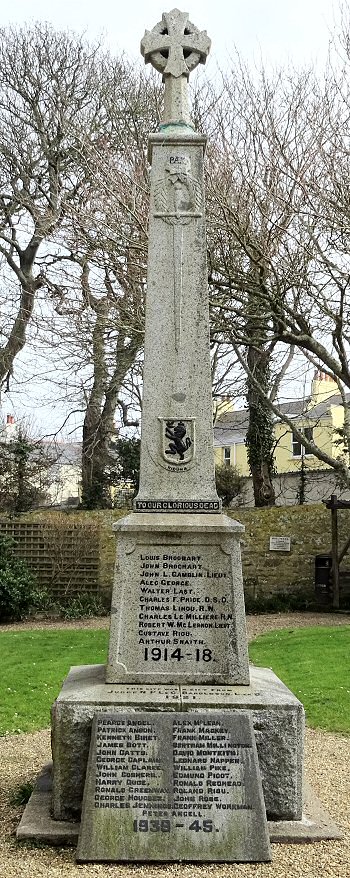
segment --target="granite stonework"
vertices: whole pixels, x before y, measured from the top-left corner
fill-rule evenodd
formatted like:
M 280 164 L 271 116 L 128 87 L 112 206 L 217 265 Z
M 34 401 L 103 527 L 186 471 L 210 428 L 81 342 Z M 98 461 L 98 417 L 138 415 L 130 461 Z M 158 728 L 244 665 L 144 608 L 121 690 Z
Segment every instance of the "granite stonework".
M 186 713 L 196 711 L 206 712 L 209 717 L 218 710 L 230 714 L 241 710 L 250 711 L 253 721 L 267 814 L 270 819 L 283 820 L 300 819 L 302 812 L 302 780 L 304 713 L 301 703 L 269 669 L 250 667 L 250 686 L 229 686 L 105 685 L 105 665 L 72 668 L 53 707 L 52 714 L 52 743 L 54 768 L 53 783 L 53 813 L 56 820 L 79 819 L 81 808 L 93 717 L 99 712 L 152 711 Z
M 203 687 L 181 686 L 181 709 L 195 710 L 214 709 L 233 711 L 240 709 L 250 710 L 253 722 L 266 809 L 269 819 L 301 819 L 303 798 L 303 762 L 305 719 L 303 705 L 270 669 L 250 666 L 250 687 L 225 687 L 209 686 Z
M 58 820 L 76 819 L 80 816 L 93 717 L 98 712 L 134 710 L 180 710 L 181 704 L 179 688 L 175 686 L 133 686 L 129 685 L 117 686 L 106 685 L 106 665 L 91 665 L 72 667 L 52 708 L 51 724 L 52 730 L 53 780 L 53 817 Z
M 52 762 L 45 766 L 37 780 L 33 793 L 24 811 L 16 835 L 18 841 L 30 841 L 35 840 L 44 844 L 55 845 L 59 846 L 77 844 L 80 827 L 79 821 L 58 821 L 53 819 L 51 804 L 52 778 Z M 342 839 L 343 835 L 308 784 L 304 783 L 303 815 L 301 820 L 268 820 L 268 830 L 271 843 L 307 843 L 332 839 Z
M 245 711 L 228 712 L 163 713 L 153 712 L 110 713 L 94 717 L 77 853 L 77 862 L 95 861 L 266 861 L 271 859 L 268 831 L 251 716 Z
M 222 514 L 204 516 L 167 514 L 150 516 L 146 514 L 131 515 L 117 522 L 117 561 L 112 601 L 109 657 L 106 682 L 185 683 L 249 684 L 249 673 L 239 538 L 243 527 Z
M 162 73 L 165 86 L 163 119 L 159 131 L 149 137 L 149 157 L 151 164 L 151 183 L 148 245 L 147 294 L 144 355 L 140 477 L 139 491 L 134 506 L 136 512 L 154 511 L 154 503 L 160 502 L 162 511 L 195 512 L 201 502 L 207 512 L 220 512 L 220 502 L 216 491 L 213 447 L 212 402 L 206 245 L 205 201 L 203 163 L 206 138 L 195 131 L 190 118 L 188 102 L 188 76 L 199 63 L 205 63 L 211 43 L 205 31 L 199 31 L 188 19 L 188 14 L 173 8 L 150 32 L 146 31 L 140 47 L 144 58 Z
M 301 821 L 304 708 L 268 669 L 249 668 L 240 551 L 241 525 L 223 514 L 216 490 L 214 466 L 203 165 L 205 138 L 194 131 L 188 111 L 188 76 L 197 64 L 205 62 L 211 41 L 188 21 L 188 15 L 174 9 L 143 39 L 141 48 L 145 59 L 162 72 L 165 85 L 164 117 L 159 132 L 150 137 L 151 187 L 142 420 L 140 484 L 133 513 L 115 524 L 118 550 L 113 590 L 108 665 L 72 668 L 52 709 L 53 816 L 56 821 L 79 820 L 84 792 L 84 809 L 78 853 L 78 860 L 261 861 L 270 859 L 265 810 L 274 821 Z M 153 786 L 161 806 L 177 792 L 177 804 L 171 812 L 148 814 Z M 99 731 L 111 723 L 114 730 L 105 748 Z M 174 745 L 174 729 L 183 737 L 181 759 Z M 180 794 L 188 811 L 180 817 Z M 210 779 L 216 792 L 210 801 Z M 201 741 L 195 737 L 200 727 Z
M 146 63 L 151 63 L 154 68 L 162 74 L 165 86 L 164 91 L 163 122 L 168 128 L 172 123 L 176 127 L 180 124 L 193 128 L 190 113 L 188 97 L 188 75 L 200 63 L 205 63 L 212 42 L 205 31 L 200 31 L 193 23 L 188 20 L 188 14 L 175 8 L 168 13 L 163 13 L 162 20 L 150 31 L 146 30 L 141 42 L 140 49 Z
M 135 511 L 152 511 L 151 501 L 163 501 L 163 511 L 171 507 L 171 501 L 182 502 L 206 501 L 207 511 L 220 510 L 220 502 L 216 492 L 213 450 L 213 438 L 206 253 L 204 192 L 203 187 L 203 161 L 205 138 L 193 132 L 183 138 L 178 131 L 177 138 L 154 134 L 150 139 L 152 160 L 145 349 L 143 383 L 143 407 L 140 475 L 140 487 L 135 503 Z

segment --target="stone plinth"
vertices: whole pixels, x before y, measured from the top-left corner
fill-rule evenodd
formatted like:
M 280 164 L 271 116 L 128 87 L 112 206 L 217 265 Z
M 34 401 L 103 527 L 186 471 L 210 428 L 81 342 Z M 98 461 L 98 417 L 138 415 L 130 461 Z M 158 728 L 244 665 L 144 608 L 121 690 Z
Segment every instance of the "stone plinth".
M 63 820 L 76 819 L 80 814 L 90 742 L 92 721 L 95 713 L 113 710 L 125 710 L 127 705 L 132 710 L 142 709 L 177 710 L 181 708 L 180 693 L 178 687 L 140 686 L 114 686 L 106 685 L 106 665 L 89 665 L 72 667 L 52 708 L 51 724 L 52 728 L 53 780 L 53 818 Z
M 93 718 L 96 713 L 153 711 L 168 712 L 201 712 L 211 718 L 218 711 L 232 713 L 238 710 L 249 710 L 253 720 L 267 816 L 276 820 L 300 820 L 302 812 L 302 776 L 304 713 L 302 705 L 270 670 L 251 667 L 251 686 L 158 686 L 105 685 L 105 667 L 101 665 L 72 668 L 53 707 L 52 718 L 54 775 L 53 786 L 53 815 L 56 820 L 78 819 L 81 809 Z
M 116 523 L 117 541 L 117 560 L 112 601 L 109 658 L 106 679 L 108 683 L 184 683 L 249 684 L 249 674 L 239 539 L 243 526 L 224 515 L 204 515 L 148 514 L 132 514 Z

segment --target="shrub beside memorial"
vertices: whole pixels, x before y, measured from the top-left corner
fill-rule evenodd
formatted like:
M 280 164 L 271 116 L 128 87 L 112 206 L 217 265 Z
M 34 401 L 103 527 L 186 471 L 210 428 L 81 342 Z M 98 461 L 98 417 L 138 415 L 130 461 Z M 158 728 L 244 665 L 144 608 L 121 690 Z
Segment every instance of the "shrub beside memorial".
M 28 613 L 31 607 L 41 608 L 46 599 L 46 594 L 43 590 L 38 588 L 36 578 L 27 566 L 26 562 L 15 556 L 13 549 L 14 545 L 13 541 L 7 538 L 0 538 L 0 622 L 10 622 L 22 620 Z

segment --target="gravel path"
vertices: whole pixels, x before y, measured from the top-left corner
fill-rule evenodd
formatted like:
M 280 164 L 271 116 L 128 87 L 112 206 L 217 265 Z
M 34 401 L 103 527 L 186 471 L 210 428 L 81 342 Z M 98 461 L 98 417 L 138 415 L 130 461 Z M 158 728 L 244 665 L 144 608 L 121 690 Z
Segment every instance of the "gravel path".
M 264 633 L 274 630 L 286 628 L 306 627 L 315 626 L 337 626 L 350 625 L 350 613 L 329 613 L 301 612 L 299 613 L 285 613 L 269 614 L 256 616 L 251 615 L 246 617 L 248 637 L 250 640 Z
M 102 876 L 152 878 L 239 878 L 321 878 L 350 878 L 350 737 L 308 729 L 306 735 L 306 775 L 314 790 L 344 834 L 344 840 L 302 845 L 272 845 L 272 864 L 226 864 L 137 866 L 125 865 L 75 865 L 75 849 L 56 849 L 16 843 L 14 835 L 22 809 L 11 805 L 11 798 L 17 786 L 33 778 L 50 756 L 50 731 L 46 730 L 37 733 L 17 736 L 7 736 L 0 739 L 0 878 L 72 878 Z M 276 628 L 318 625 L 339 625 L 350 624 L 349 615 L 309 614 L 282 614 L 248 617 L 249 638 Z M 107 627 L 109 621 L 99 619 L 80 625 L 68 623 L 67 627 Z M 49 627 L 62 627 L 62 623 L 54 623 Z M 44 627 L 40 623 L 29 627 Z
M 271 630 L 293 627 L 307 627 L 321 625 L 340 626 L 350 624 L 350 612 L 330 613 L 308 612 L 280 613 L 261 615 L 250 615 L 246 617 L 249 640 Z M 109 616 L 104 616 L 66 622 L 61 620 L 36 620 L 4 625 L 0 625 L 0 632 L 12 630 L 16 631 L 34 629 L 74 629 L 109 628 Z

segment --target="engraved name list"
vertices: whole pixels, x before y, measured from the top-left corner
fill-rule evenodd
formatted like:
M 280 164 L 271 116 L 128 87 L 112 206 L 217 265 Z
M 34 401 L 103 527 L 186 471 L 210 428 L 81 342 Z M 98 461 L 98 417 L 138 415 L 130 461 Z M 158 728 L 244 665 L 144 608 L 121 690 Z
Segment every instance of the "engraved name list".
M 170 713 L 140 713 L 136 714 L 101 714 L 94 719 L 90 756 L 91 784 L 87 842 L 92 845 L 98 858 L 102 821 L 112 821 L 115 830 L 112 835 L 118 845 L 119 859 L 137 859 L 147 848 L 147 857 L 159 859 L 165 849 L 169 859 L 176 859 L 177 846 L 185 844 L 190 859 L 207 858 L 215 851 L 216 857 L 222 855 L 232 832 L 241 843 L 246 832 L 251 833 L 260 819 L 263 807 L 259 779 L 255 777 L 255 745 L 248 715 L 230 716 L 218 712 L 210 717 L 200 712 L 187 716 Z
M 129 621 L 127 639 L 122 624 L 120 628 L 120 653 L 136 656 L 138 663 L 148 672 L 156 669 L 174 675 L 190 670 L 216 674 L 234 640 L 232 632 L 233 622 L 232 578 L 229 557 L 218 547 L 199 546 L 188 548 L 153 545 L 146 550 L 136 549 L 129 558 L 132 565 L 136 612 Z

